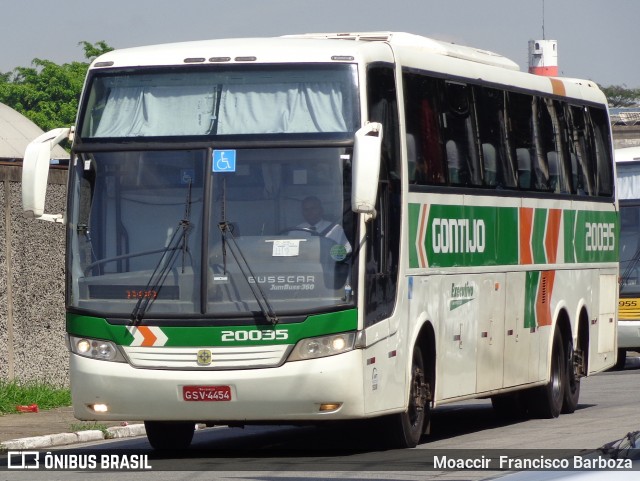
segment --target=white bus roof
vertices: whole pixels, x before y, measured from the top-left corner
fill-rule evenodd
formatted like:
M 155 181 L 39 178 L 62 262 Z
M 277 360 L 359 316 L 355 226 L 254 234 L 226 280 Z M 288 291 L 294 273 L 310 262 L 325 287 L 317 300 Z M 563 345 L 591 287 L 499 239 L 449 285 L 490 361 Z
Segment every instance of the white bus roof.
M 633 146 L 635 147 L 630 147 L 615 149 L 614 156 L 615 154 L 615 159 L 616 163 L 621 162 L 627 162 L 640 161 L 640 146 Z
M 380 41 L 389 43 L 395 47 L 408 47 L 419 48 L 430 53 L 504 68 L 516 71 L 520 70 L 518 64 L 499 54 L 490 51 L 437 40 L 413 34 L 402 32 L 365 32 L 363 33 L 322 33 L 286 36 L 283 38 L 313 38 L 367 41 Z
M 586 80 L 544 77 L 520 71 L 516 63 L 498 54 L 485 50 L 444 42 L 421 36 L 402 32 L 363 32 L 359 33 L 315 33 L 266 38 L 222 39 L 165 44 L 116 50 L 102 55 L 92 63 L 91 68 L 164 66 L 192 64 L 236 64 L 300 62 L 304 63 L 397 61 L 404 66 L 453 76 L 461 79 L 480 80 L 500 85 L 582 99 L 606 105 L 606 98 L 594 82 Z

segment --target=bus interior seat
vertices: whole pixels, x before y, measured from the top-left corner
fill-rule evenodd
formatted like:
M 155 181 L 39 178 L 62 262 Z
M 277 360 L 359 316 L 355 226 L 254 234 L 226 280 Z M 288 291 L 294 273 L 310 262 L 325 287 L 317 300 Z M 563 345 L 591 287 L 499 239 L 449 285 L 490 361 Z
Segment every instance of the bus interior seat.
M 445 145 L 446 149 L 447 160 L 450 184 L 460 184 L 463 178 L 462 171 L 462 163 L 463 159 L 462 154 L 458 145 L 454 140 L 448 140 Z
M 408 165 L 408 172 L 410 177 L 409 179 L 410 183 L 414 181 L 418 176 L 416 175 L 417 163 L 417 156 L 415 136 L 412 134 L 406 134 L 406 145 Z
M 496 149 L 492 144 L 488 143 L 483 143 L 482 146 L 484 169 L 484 186 L 490 186 L 495 187 L 497 183 L 497 170 Z
M 549 172 L 549 187 L 551 191 L 556 192 L 560 192 L 558 156 L 558 153 L 554 151 L 547 152 L 547 160 Z
M 518 166 L 518 187 L 525 189 L 531 189 L 531 152 L 526 148 L 516 148 L 516 155 Z

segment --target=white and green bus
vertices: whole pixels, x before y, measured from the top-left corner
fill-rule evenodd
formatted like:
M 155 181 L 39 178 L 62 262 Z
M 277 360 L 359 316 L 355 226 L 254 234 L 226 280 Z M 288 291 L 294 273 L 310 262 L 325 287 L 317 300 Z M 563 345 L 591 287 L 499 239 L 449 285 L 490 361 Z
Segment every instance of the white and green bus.
M 516 64 L 494 53 L 401 33 L 313 34 L 276 38 L 217 40 L 126 49 L 103 54 L 90 65 L 75 129 L 58 129 L 35 140 L 25 152 L 23 206 L 29 216 L 65 223 L 67 232 L 66 298 L 72 396 L 75 416 L 82 420 L 144 420 L 150 443 L 157 449 L 189 446 L 196 424 L 309 423 L 361 419 L 394 446 L 414 447 L 428 430 L 433 407 L 471 398 L 492 398 L 495 408 L 551 418 L 577 409 L 581 377 L 612 367 L 615 361 L 618 258 L 618 226 L 610 129 L 605 97 L 593 82 L 536 76 L 520 72 Z M 72 133 L 67 209 L 64 215 L 43 212 L 50 146 Z

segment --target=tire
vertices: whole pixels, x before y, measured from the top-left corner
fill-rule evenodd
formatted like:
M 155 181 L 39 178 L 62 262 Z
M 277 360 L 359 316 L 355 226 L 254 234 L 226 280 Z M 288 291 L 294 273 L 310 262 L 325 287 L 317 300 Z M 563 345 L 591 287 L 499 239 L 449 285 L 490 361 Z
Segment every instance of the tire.
M 570 338 L 566 343 L 565 352 L 566 372 L 563 404 L 561 412 L 567 414 L 575 412 L 578 404 L 580 392 L 580 379 L 576 373 L 573 344 Z
M 182 450 L 188 448 L 192 441 L 195 429 L 195 422 L 172 422 L 150 421 L 145 421 L 144 423 L 148 441 L 155 450 Z
M 543 418 L 555 418 L 559 416 L 563 408 L 565 394 L 566 374 L 566 361 L 561 333 L 556 329 L 554 333 L 551 360 L 551 374 L 549 382 L 544 386 L 535 388 L 530 399 L 530 412 L 535 416 Z
M 415 345 L 413 352 L 409 398 L 407 411 L 387 417 L 385 429 L 389 440 L 390 448 L 412 448 L 418 445 L 430 422 L 429 384 L 426 377 L 422 351 Z

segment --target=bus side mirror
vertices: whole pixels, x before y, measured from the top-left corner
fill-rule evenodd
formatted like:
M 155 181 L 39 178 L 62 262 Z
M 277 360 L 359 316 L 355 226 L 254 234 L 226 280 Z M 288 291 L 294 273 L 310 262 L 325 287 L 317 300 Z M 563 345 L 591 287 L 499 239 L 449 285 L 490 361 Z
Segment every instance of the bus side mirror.
M 352 166 L 352 192 L 351 203 L 353 212 L 367 214 L 374 217 L 378 186 L 382 147 L 382 123 L 370 122 L 356 132 L 355 137 Z
M 53 148 L 64 139 L 68 137 L 71 130 L 70 128 L 57 128 L 41 135 L 27 145 L 24 156 L 22 175 L 22 197 L 23 209 L 25 217 L 60 223 L 64 223 L 63 214 L 45 214 L 44 209 L 51 155 Z

